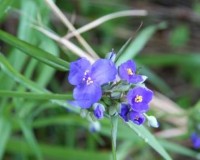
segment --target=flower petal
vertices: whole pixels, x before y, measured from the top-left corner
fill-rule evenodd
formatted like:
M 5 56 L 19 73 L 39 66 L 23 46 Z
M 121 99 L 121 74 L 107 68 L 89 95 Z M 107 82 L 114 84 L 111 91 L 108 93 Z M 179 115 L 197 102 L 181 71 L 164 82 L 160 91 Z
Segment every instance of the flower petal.
M 138 125 L 140 125 L 144 123 L 145 121 L 145 116 L 142 114 L 137 112 L 131 111 L 129 114 L 129 119 L 134 123 Z
M 129 103 L 130 104 L 135 106 L 136 105 L 147 104 L 152 100 L 153 96 L 153 92 L 150 90 L 144 87 L 137 87 L 135 88 L 134 88 L 128 92 L 127 97 L 127 99 Z M 139 99 L 136 98 L 138 97 Z
M 92 79 L 97 83 L 101 85 L 109 82 L 114 80 L 116 76 L 117 72 L 117 70 L 114 63 L 111 61 L 107 59 L 100 59 L 98 60 L 92 65 L 91 72 Z
M 77 101 L 78 105 L 82 108 L 87 108 L 91 107 L 92 104 L 100 100 L 100 99 L 102 95 L 102 93 L 100 85 L 96 84 L 97 83 L 93 83 L 89 85 L 80 85 L 75 88 L 73 92 L 73 96 L 76 101 Z
M 81 83 L 84 76 L 86 70 L 89 70 L 91 66 L 90 62 L 86 59 L 84 58 L 82 58 L 74 62 L 70 63 L 70 70 L 68 78 L 69 82 L 73 85 L 79 85 Z
M 143 113 L 149 110 L 149 108 L 148 104 L 133 104 L 135 105 L 131 105 L 132 110 L 134 111 Z
M 99 103 L 95 103 L 94 105 L 94 109 L 93 113 L 96 118 L 98 119 L 102 119 L 104 116 L 105 107 L 101 104 Z
M 128 105 L 126 104 L 121 104 L 120 106 L 120 110 L 119 114 L 124 120 L 125 121 L 127 122 L 128 120 L 128 116 L 127 116 L 129 112 L 130 109 Z

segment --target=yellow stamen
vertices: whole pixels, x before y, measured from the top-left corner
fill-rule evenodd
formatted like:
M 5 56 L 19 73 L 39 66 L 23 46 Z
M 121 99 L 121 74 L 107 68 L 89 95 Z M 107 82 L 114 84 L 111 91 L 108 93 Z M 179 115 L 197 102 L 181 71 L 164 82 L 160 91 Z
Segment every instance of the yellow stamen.
M 136 103 L 142 102 L 143 101 L 143 97 L 139 95 L 136 95 L 135 100 Z
M 129 68 L 127 70 L 128 75 L 133 75 L 134 74 L 132 70 Z

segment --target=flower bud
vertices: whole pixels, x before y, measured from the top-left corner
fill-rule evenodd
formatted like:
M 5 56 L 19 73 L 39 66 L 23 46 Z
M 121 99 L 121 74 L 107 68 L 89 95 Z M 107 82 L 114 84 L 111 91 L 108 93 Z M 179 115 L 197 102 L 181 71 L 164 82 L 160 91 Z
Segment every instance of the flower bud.
M 114 50 L 113 50 L 107 54 L 106 58 L 112 61 L 113 63 L 115 61 L 116 57 L 116 52 L 115 54 Z
M 99 122 L 97 121 L 93 122 L 91 122 L 89 126 L 90 133 L 91 132 L 95 133 L 93 132 L 99 132 L 101 128 L 101 126 Z
M 94 112 L 93 110 L 94 116 L 98 119 L 102 119 L 104 115 L 105 107 L 101 104 L 99 103 L 95 103 L 94 106 Z
M 149 126 L 156 128 L 160 127 L 159 126 L 159 124 L 157 120 L 154 116 L 147 116 L 147 118 Z

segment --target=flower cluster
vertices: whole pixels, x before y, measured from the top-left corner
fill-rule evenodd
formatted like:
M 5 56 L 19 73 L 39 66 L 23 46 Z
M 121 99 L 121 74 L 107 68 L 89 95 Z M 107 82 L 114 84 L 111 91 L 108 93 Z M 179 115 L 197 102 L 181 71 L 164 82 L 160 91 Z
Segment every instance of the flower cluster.
M 122 64 L 117 68 L 114 62 L 115 58 L 115 54 L 111 51 L 107 59 L 97 59 L 92 65 L 86 58 L 82 58 L 70 64 L 70 70 L 68 79 L 71 84 L 75 86 L 73 91 L 74 103 L 91 114 L 93 119 L 102 119 L 105 115 L 110 116 L 119 114 L 124 121 L 128 122 L 129 120 L 138 125 L 144 124 L 146 117 L 152 127 L 158 126 L 155 117 L 149 116 L 145 114 L 149 109 L 149 104 L 153 96 L 153 92 L 147 88 L 145 86 L 143 82 L 145 81 L 147 77 L 142 75 L 137 74 L 136 65 L 133 60 L 129 60 Z

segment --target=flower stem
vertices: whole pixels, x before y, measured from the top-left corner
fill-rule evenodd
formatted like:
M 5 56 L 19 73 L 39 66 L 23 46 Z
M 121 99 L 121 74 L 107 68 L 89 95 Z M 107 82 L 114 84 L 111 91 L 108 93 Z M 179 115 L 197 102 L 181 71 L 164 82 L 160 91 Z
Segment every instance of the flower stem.
M 111 130 L 112 144 L 112 150 L 113 160 L 117 160 L 116 149 L 116 144 L 117 134 L 118 120 L 118 116 L 111 116 L 111 122 L 112 126 Z

